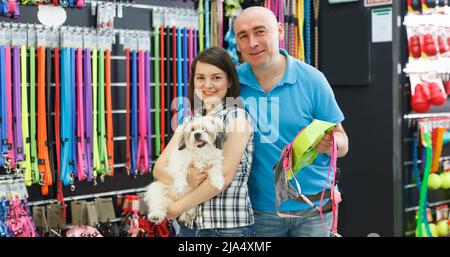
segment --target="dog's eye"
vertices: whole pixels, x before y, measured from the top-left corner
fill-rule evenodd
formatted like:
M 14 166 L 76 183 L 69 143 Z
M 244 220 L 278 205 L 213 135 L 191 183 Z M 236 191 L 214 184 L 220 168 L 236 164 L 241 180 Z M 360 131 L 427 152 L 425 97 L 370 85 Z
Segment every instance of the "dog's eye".
M 195 131 L 194 130 L 194 128 L 191 128 L 191 132 Z

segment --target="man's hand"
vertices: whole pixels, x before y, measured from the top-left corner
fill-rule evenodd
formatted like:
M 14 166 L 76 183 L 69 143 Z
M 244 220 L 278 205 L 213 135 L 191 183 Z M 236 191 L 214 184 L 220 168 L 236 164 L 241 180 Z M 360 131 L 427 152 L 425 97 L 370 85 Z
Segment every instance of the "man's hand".
M 331 155 L 332 149 L 332 139 L 331 135 L 327 133 L 319 143 L 316 147 L 316 149 L 318 152 L 325 153 Z
M 207 178 L 207 174 L 202 170 L 198 170 L 192 166 L 189 169 L 188 178 L 187 176 L 187 181 L 189 185 L 196 188 L 199 185 Z

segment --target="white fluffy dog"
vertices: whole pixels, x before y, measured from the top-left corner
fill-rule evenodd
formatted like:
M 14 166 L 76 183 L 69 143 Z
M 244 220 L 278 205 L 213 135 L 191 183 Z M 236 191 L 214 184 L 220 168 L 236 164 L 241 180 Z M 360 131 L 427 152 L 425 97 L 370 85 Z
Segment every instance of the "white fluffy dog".
M 207 173 L 212 185 L 218 189 L 222 189 L 224 185 L 224 180 L 222 168 L 223 154 L 222 149 L 225 138 L 225 134 L 223 121 L 218 118 L 210 116 L 194 117 L 183 126 L 183 133 L 180 138 L 178 149 L 174 149 L 171 154 L 169 160 L 166 170 L 172 178 L 174 182 L 171 186 L 158 181 L 153 182 L 147 187 L 147 191 L 144 198 L 149 207 L 148 218 L 153 222 L 158 224 L 164 220 L 167 215 L 167 210 L 171 202 L 180 198 L 193 189 L 187 182 L 187 178 L 189 175 L 189 167 L 192 166 Z M 195 218 L 195 207 L 180 215 L 178 220 L 182 222 L 187 223 Z

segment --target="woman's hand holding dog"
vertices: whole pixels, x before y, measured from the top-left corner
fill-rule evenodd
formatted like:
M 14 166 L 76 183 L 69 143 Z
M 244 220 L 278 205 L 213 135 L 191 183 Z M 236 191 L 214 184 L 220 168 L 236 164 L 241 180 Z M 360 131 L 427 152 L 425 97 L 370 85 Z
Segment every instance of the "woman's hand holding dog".
M 199 170 L 192 166 L 189 169 L 189 173 L 187 179 L 188 184 L 193 187 L 195 188 L 199 186 L 207 177 L 207 173 L 203 172 L 203 170 Z

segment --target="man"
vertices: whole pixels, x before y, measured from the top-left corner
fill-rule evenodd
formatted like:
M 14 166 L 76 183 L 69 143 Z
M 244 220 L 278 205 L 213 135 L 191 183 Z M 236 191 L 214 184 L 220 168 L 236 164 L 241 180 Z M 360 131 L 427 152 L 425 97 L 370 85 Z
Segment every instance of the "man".
M 299 131 L 308 125 L 315 119 L 326 121 L 338 124 L 334 130 L 335 141 L 338 148 L 338 157 L 345 156 L 348 150 L 348 138 L 341 124 L 344 119 L 343 114 L 337 104 L 331 88 L 323 74 L 316 69 L 288 55 L 286 51 L 279 48 L 279 43 L 284 37 L 283 25 L 277 22 L 276 18 L 270 10 L 262 7 L 251 7 L 244 10 L 236 19 L 234 28 L 238 49 L 246 62 L 238 67 L 238 72 L 241 85 L 241 95 L 247 109 L 256 125 L 254 161 L 248 183 L 251 201 L 255 216 L 256 236 L 330 236 L 329 231 L 319 215 L 307 204 L 294 201 L 288 201 L 280 206 L 280 210 L 301 217 L 287 218 L 282 218 L 277 215 L 275 205 L 274 174 L 273 167 L 280 155 L 283 148 L 293 140 Z M 326 182 L 332 148 L 331 135 L 326 135 L 317 147 L 319 154 L 316 160 L 296 175 L 305 195 L 315 195 L 321 192 Z M 332 216 L 330 212 L 324 214 L 326 224 L 331 228 Z M 328 182 L 327 189 L 331 187 Z M 319 201 L 314 202 L 318 205 Z

